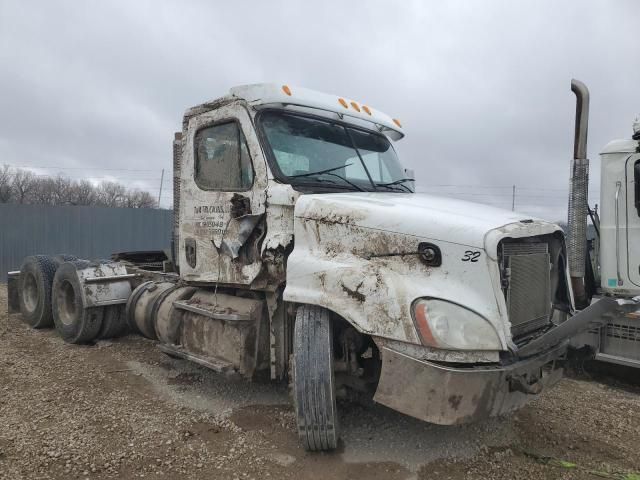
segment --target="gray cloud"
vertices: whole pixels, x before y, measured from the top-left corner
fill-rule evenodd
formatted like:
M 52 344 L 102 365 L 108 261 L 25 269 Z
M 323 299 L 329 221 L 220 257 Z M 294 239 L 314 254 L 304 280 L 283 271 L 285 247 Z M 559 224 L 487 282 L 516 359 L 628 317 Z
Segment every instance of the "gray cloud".
M 640 12 L 635 2 L 532 2 L 327 2 L 99 2 L 0 2 L 0 163 L 66 168 L 37 170 L 41 173 L 64 173 L 75 177 L 110 178 L 157 192 L 161 168 L 170 169 L 171 139 L 187 107 L 225 94 L 232 85 L 267 81 L 286 82 L 358 99 L 401 119 L 408 135 L 396 146 L 406 165 L 416 170 L 419 188 L 511 208 L 510 185 L 517 185 L 517 208 L 523 211 L 556 220 L 566 216 L 566 195 L 573 131 L 574 99 L 568 88 L 571 77 L 582 79 L 591 89 L 592 99 L 589 150 L 592 161 L 592 203 L 599 197 L 598 150 L 611 139 L 630 136 L 632 119 L 640 112 L 637 28 Z M 168 188 L 162 204 L 170 203 Z

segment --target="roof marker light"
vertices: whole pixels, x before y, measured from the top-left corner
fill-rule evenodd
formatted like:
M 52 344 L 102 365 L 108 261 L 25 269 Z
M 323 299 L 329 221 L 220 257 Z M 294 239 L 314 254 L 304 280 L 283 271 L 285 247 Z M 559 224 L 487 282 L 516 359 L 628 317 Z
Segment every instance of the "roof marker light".
M 345 108 L 348 109 L 348 104 L 345 99 L 341 98 L 338 99 L 338 100 L 341 105 Z
M 372 113 L 369 107 L 365 105 L 362 106 L 362 110 L 364 110 L 368 115 L 372 115 Z
M 393 119 L 393 121 L 398 127 L 402 128 L 402 126 L 399 120 L 397 119 Z
M 284 85 L 283 84 L 282 89 L 286 95 L 291 96 L 292 94 L 290 87 L 288 85 Z
M 353 108 L 358 112 L 360 112 L 361 111 L 359 106 L 356 102 L 352 101 L 350 103 Z

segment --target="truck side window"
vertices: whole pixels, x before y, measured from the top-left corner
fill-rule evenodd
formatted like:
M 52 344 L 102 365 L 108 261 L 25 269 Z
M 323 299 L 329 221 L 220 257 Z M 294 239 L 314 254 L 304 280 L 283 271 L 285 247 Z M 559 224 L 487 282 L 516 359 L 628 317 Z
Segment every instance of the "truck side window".
M 194 141 L 195 151 L 195 180 L 198 186 L 205 190 L 238 191 L 245 191 L 250 189 L 253 183 L 254 174 L 245 138 L 237 122 L 232 121 L 201 129 L 196 133 Z

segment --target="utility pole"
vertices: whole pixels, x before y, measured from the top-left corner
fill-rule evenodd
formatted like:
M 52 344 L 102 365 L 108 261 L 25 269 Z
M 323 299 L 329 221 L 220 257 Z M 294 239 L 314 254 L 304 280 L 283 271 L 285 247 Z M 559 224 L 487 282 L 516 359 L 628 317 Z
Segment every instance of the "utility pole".
M 162 192 L 164 175 L 164 169 L 162 169 L 160 186 L 159 190 L 158 201 L 158 208 L 160 208 L 160 204 Z
M 512 211 L 515 211 L 515 203 L 516 189 L 516 185 L 513 185 L 512 188 Z

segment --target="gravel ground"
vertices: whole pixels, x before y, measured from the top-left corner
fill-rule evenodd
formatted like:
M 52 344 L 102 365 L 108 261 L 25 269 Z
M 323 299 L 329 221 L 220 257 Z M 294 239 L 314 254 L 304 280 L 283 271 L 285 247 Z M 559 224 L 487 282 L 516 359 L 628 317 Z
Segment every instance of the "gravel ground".
M 298 446 L 286 388 L 267 384 L 253 384 L 222 376 L 183 361 L 171 359 L 158 351 L 153 342 L 134 336 L 84 347 L 65 345 L 53 330 L 35 331 L 25 326 L 17 315 L 5 315 L 6 289 L 2 284 L 0 294 L 0 479 L 105 479 L 112 478 L 191 479 L 208 478 L 233 479 L 296 478 L 438 479 L 591 478 L 640 479 L 626 474 L 640 471 L 640 389 L 631 385 L 569 378 L 515 415 L 462 427 L 443 427 L 426 424 L 379 406 L 340 405 L 343 441 L 338 453 L 309 455 Z

